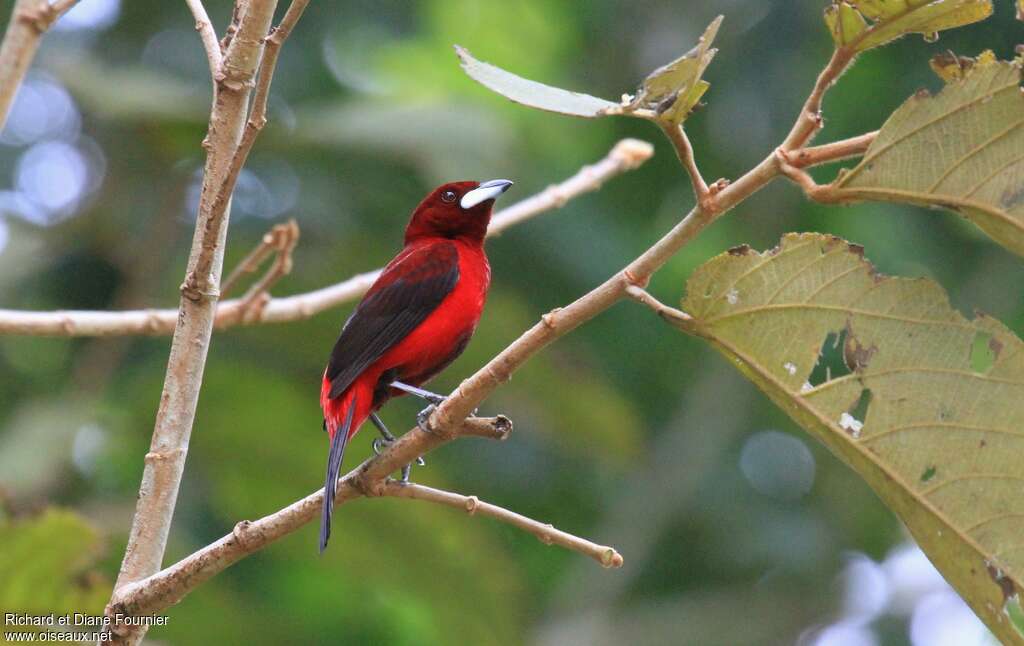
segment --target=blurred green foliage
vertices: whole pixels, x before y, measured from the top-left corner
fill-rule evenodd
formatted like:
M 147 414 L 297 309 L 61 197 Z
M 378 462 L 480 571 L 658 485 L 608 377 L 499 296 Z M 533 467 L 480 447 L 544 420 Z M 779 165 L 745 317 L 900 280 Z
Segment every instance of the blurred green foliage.
M 563 644 L 568 643 L 792 643 L 809 626 L 831 623 L 843 602 L 837 578 L 852 550 L 880 560 L 904 538 L 899 525 L 863 484 L 699 342 L 666 329 L 643 308 L 622 303 L 536 357 L 482 407 L 514 418 L 517 430 L 505 444 L 463 440 L 429 456 L 413 479 L 472 494 L 621 549 L 627 565 L 613 572 L 500 524 L 407 500 L 362 500 L 339 507 L 331 549 L 317 558 L 314 527 L 307 527 L 219 575 L 168 611 L 170 622 L 149 635 L 165 643 Z M 431 385 L 445 392 L 515 338 L 543 313 L 574 299 L 649 246 L 693 204 L 672 148 L 650 124 L 624 119 L 578 120 L 525 109 L 489 93 L 461 73 L 451 45 L 532 79 L 611 98 L 634 90 L 646 73 L 685 52 L 715 15 L 725 13 L 703 107 L 686 121 L 705 177 L 736 177 L 780 143 L 832 48 L 819 0 L 792 2 L 590 2 L 450 0 L 415 2 L 313 2 L 281 54 L 265 128 L 234 202 L 226 267 L 236 264 L 274 222 L 295 216 L 303 230 L 293 273 L 273 290 L 280 295 L 314 289 L 380 265 L 396 252 L 408 213 L 426 191 L 443 180 L 501 177 L 517 180 L 508 201 L 524 198 L 599 158 L 622 136 L 654 141 L 657 155 L 646 166 L 488 243 L 495 285 L 478 332 L 464 356 Z M 0 305 L 17 308 L 174 306 L 187 255 L 210 86 L 202 51 L 184 2 L 121 3 L 118 21 L 103 31 L 68 31 L 47 35 L 33 74 L 66 87 L 82 118 L 73 139 L 102 179 L 65 220 L 41 227 L 3 206 L 7 243 L 0 253 Z M 167 337 L 105 340 L 0 338 L 0 484 L 11 514 L 0 529 L 1 609 L 99 611 L 120 562 L 167 360 Z M 322 478 L 326 449 L 317 403 L 323 363 L 349 307 L 293 324 L 228 330 L 214 338 L 166 563 L 226 534 L 239 519 L 260 517 L 314 490 Z M 766 189 L 701 235 L 654 278 L 650 289 L 666 302 L 677 302 L 692 268 L 731 245 L 773 246 L 786 230 L 823 230 L 863 244 L 884 273 L 936 278 L 962 312 L 981 308 L 1019 332 L 1024 326 L 1021 262 L 951 214 L 877 203 L 837 209 L 810 203 L 782 182 Z M 1022 32 L 1008 0 L 984 23 L 944 33 L 935 45 L 913 36 L 864 55 L 827 98 L 823 142 L 872 130 L 917 87 L 939 87 L 926 60 L 947 47 L 970 56 L 988 47 L 1008 59 Z M 809 445 L 817 467 L 811 491 L 786 499 L 758 493 L 739 467 L 746 439 L 769 428 L 795 434 Z M 0 191 L 14 188 L 27 146 L 0 146 Z M 394 429 L 410 428 L 418 402 L 399 400 L 382 413 Z M 206 9 L 222 31 L 231 2 L 208 0 Z M 368 429 L 348 449 L 351 465 L 370 452 Z M 907 630 L 880 628 L 880 643 L 908 644 Z

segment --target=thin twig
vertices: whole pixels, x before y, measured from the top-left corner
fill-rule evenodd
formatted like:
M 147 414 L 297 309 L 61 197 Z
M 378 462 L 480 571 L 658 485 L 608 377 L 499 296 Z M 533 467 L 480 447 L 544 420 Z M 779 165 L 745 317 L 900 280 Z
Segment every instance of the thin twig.
M 675 149 L 680 162 L 690 178 L 696 200 L 706 210 L 710 210 L 711 205 L 709 199 L 711 195 L 709 188 L 702 176 L 696 163 L 694 152 L 691 144 L 681 124 L 658 122 L 661 128 L 673 145 Z
M 507 523 L 534 535 L 543 543 L 549 545 L 557 545 L 589 556 L 606 568 L 621 567 L 624 561 L 622 556 L 612 547 L 600 545 L 496 505 L 479 500 L 476 496 L 468 496 L 411 483 L 405 484 L 389 481 L 384 489 L 384 495 L 394 497 L 430 501 L 465 511 L 471 515 L 482 515 Z
M 185 0 L 195 20 L 195 29 L 199 34 L 206 53 L 212 80 L 215 84 L 222 62 L 222 52 L 213 26 L 201 0 Z
M 294 218 L 285 223 L 274 225 L 263 237 L 258 245 L 242 260 L 222 283 L 221 290 L 222 297 L 227 295 L 244 274 L 255 273 L 268 257 L 276 254 L 276 259 L 268 273 L 256 283 L 261 287 L 256 292 L 263 291 L 281 277 L 290 272 L 292 264 L 292 253 L 299 240 L 300 230 Z
M 12 310 L 0 310 L 0 334 L 72 336 L 164 335 L 173 333 L 179 311 L 170 309 L 149 309 L 117 312 L 89 311 L 67 311 L 35 312 Z M 598 189 L 609 179 L 640 166 L 654 153 L 650 143 L 634 139 L 624 139 L 617 143 L 605 158 L 594 164 L 586 166 L 569 178 L 496 213 L 492 219 L 488 235 L 496 235 L 508 228 L 543 213 L 561 207 L 571 199 Z M 220 301 L 216 312 L 215 327 L 222 329 L 244 324 L 288 322 L 305 319 L 359 297 L 367 290 L 379 274 L 379 269 L 351 277 L 333 285 L 302 294 L 269 300 L 255 319 L 245 319 L 243 299 Z
M 13 101 L 39 46 L 42 36 L 56 20 L 73 6 L 78 0 L 59 0 L 52 4 L 45 0 L 15 0 L 12 12 L 0 49 L 0 131 L 4 127 Z
M 874 131 L 862 135 L 834 142 L 813 147 L 799 149 L 787 154 L 789 162 L 793 167 L 802 168 L 814 166 L 824 163 L 839 161 L 863 155 L 876 138 L 878 131 Z
M 244 132 L 233 152 L 228 166 L 225 180 L 217 188 L 210 209 L 209 227 L 215 230 L 223 225 L 227 208 L 238 178 L 258 135 L 267 122 L 266 113 L 270 86 L 281 47 L 290 34 L 310 0 L 293 0 L 280 24 L 271 30 L 267 36 L 260 35 L 260 42 L 265 44 L 255 83 L 255 92 L 250 113 L 246 122 Z M 187 277 L 185 290 L 194 294 L 201 293 L 209 287 L 208 277 L 213 258 L 213 249 L 208 246 L 204 246 L 193 271 Z M 231 80 L 226 64 L 217 82 L 229 85 L 237 80 Z M 240 36 L 235 36 L 231 46 L 239 42 Z M 243 27 L 247 16 L 243 15 Z
M 812 91 L 805 103 L 793 127 L 781 146 L 784 151 L 788 152 L 805 147 L 822 126 L 821 106 L 825 94 L 855 58 L 855 52 L 847 48 L 837 48 L 827 65 L 819 75 Z
M 636 285 L 631 285 L 626 288 L 626 294 L 633 300 L 650 308 L 660 316 L 678 326 L 688 330 L 692 328 L 694 321 L 693 317 L 683 311 L 664 304 L 644 289 Z

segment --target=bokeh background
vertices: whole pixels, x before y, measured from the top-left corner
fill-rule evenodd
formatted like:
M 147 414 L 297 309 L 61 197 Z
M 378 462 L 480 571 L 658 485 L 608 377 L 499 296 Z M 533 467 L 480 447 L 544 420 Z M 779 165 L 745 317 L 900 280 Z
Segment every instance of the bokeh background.
M 534 358 L 482 408 L 512 416 L 517 430 L 505 444 L 469 439 L 444 447 L 413 473 L 415 480 L 475 495 L 621 549 L 627 564 L 614 572 L 501 524 L 416 501 L 357 500 L 338 509 L 332 548 L 318 558 L 313 524 L 227 570 L 168 611 L 169 624 L 148 633 L 153 643 L 534 644 L 768 644 L 964 646 L 994 642 L 868 488 L 698 340 L 679 335 L 638 306 L 622 303 Z M 449 179 L 508 177 L 517 181 L 505 204 L 536 192 L 600 158 L 622 136 L 652 140 L 657 155 L 644 167 L 490 242 L 495 287 L 477 334 L 464 356 L 432 385 L 446 392 L 550 309 L 572 300 L 635 257 L 680 218 L 694 201 L 672 149 L 651 124 L 628 120 L 577 120 L 518 107 L 478 86 L 460 72 L 451 45 L 531 78 L 612 98 L 631 91 L 647 72 L 689 49 L 714 15 L 725 13 L 705 107 L 686 123 L 706 178 L 737 177 L 782 140 L 832 47 L 820 17 L 825 0 L 644 1 L 450 0 L 313 2 L 283 51 L 270 100 L 270 121 L 239 181 L 225 266 L 236 265 L 272 224 L 295 217 L 302 231 L 293 273 L 275 288 L 276 295 L 303 292 L 379 266 L 396 251 L 409 210 L 429 188 Z M 205 59 L 185 3 L 84 0 L 48 33 L 0 138 L 0 307 L 32 309 L 174 306 L 191 239 L 211 89 Z M 167 359 L 169 338 L 77 339 L 3 337 L 0 348 L 0 610 L 100 613 L 120 563 Z M 322 366 L 350 304 L 299 323 L 227 330 L 214 337 L 166 562 L 170 563 L 230 531 L 236 521 L 272 512 L 320 486 L 326 451 L 317 402 Z M 695 266 L 734 244 L 772 247 L 784 231 L 821 230 L 861 243 L 882 272 L 938 279 L 961 311 L 985 310 L 1019 332 L 1024 328 L 1024 266 L 950 213 L 876 204 L 832 209 L 809 203 L 792 187 L 779 181 L 712 226 L 657 274 L 650 289 L 665 301 L 676 302 Z M 944 49 L 971 56 L 988 47 L 1007 59 L 1024 36 L 1009 0 L 996 0 L 996 16 L 982 24 L 947 32 L 933 45 L 913 36 L 864 56 L 827 98 L 824 141 L 869 131 L 918 87 L 938 88 L 926 60 Z M 382 416 L 395 429 L 409 428 L 419 402 L 395 401 Z M 373 432 L 366 430 L 349 449 L 347 465 L 367 456 Z M 219 33 L 231 11 L 228 0 L 206 1 Z

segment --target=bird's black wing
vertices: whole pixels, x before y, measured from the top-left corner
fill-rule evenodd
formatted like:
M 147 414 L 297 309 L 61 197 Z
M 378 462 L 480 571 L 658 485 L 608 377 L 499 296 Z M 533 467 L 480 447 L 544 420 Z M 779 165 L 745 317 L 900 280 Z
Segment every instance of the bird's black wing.
M 331 381 L 330 399 L 341 395 L 364 370 L 407 336 L 430 315 L 455 287 L 459 277 L 458 250 L 451 241 L 439 241 L 401 254 L 388 265 L 357 307 L 344 326 L 331 354 L 325 377 Z

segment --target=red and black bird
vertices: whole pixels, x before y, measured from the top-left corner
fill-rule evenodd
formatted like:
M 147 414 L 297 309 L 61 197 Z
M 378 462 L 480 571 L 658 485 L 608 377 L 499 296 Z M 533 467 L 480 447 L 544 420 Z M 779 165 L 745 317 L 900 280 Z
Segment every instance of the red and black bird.
M 503 179 L 482 182 L 465 181 L 446 184 L 435 189 L 417 206 L 406 229 L 403 249 L 386 267 L 343 326 L 324 373 L 320 398 L 325 428 L 330 438 L 320 537 L 320 552 L 325 549 L 330 533 L 335 491 L 346 443 L 369 417 L 387 441 L 394 440 L 375 413 L 390 398 L 410 393 L 428 400 L 433 406 L 444 398 L 419 388 L 459 356 L 472 336 L 480 317 L 490 283 L 490 267 L 483 247 L 494 201 L 513 184 Z

